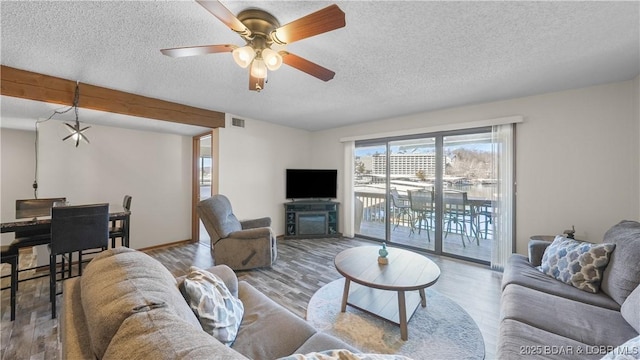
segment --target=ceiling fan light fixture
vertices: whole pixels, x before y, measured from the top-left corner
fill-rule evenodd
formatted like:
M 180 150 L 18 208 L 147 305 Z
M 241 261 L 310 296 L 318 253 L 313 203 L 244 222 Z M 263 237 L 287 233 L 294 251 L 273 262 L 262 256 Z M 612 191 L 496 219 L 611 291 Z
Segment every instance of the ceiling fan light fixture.
M 272 71 L 279 69 L 283 62 L 282 56 L 275 51 L 269 48 L 262 49 L 262 57 L 267 68 Z
M 250 72 L 252 77 L 259 78 L 266 78 L 267 74 L 267 68 L 263 59 L 261 58 L 255 58 L 252 63 Z
M 255 50 L 251 46 L 247 45 L 246 46 L 234 49 L 232 53 L 234 60 L 239 66 L 243 68 L 247 68 L 252 62 L 256 55 Z

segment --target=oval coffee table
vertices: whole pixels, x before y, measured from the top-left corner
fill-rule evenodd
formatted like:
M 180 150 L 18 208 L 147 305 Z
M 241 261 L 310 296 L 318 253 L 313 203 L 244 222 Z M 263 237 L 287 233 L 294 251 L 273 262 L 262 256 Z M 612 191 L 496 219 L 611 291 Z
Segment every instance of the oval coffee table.
M 345 283 L 341 307 L 342 312 L 346 312 L 346 306 L 349 305 L 383 318 L 399 325 L 401 330 L 401 338 L 406 341 L 408 337 L 407 323 L 419 305 L 426 307 L 425 289 L 435 283 L 440 275 L 440 269 L 435 263 L 426 257 L 410 251 L 397 248 L 388 248 L 388 265 L 382 265 L 377 262 L 379 246 L 363 246 L 344 250 L 335 257 L 335 265 L 338 272 L 345 277 Z M 397 302 L 394 297 L 397 291 Z M 351 282 L 357 283 L 352 287 Z

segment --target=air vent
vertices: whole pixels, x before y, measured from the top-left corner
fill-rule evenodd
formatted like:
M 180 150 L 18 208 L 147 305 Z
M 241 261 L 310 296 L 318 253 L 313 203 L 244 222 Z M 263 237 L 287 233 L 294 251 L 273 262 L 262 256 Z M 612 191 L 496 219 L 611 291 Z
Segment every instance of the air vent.
M 241 127 L 244 128 L 245 126 L 245 121 L 244 119 L 232 118 L 232 125 L 237 127 Z

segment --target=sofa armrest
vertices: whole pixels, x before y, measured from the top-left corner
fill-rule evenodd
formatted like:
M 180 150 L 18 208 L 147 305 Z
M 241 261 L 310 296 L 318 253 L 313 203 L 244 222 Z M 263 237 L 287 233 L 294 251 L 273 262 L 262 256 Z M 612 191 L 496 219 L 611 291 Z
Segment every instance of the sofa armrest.
M 528 246 L 528 255 L 529 261 L 532 266 L 540 266 L 541 264 L 544 252 L 548 246 L 552 243 L 552 241 L 537 239 L 530 239 Z
M 261 218 L 248 220 L 242 220 L 240 221 L 242 229 L 251 229 L 265 227 L 270 227 L 271 225 L 271 218 L 269 217 L 265 217 Z
M 259 227 L 261 228 L 256 228 L 237 231 L 230 233 L 227 239 L 253 239 L 264 238 L 268 240 L 271 238 L 271 229 L 267 227 Z
M 229 266 L 225 265 L 218 265 L 212 267 L 206 270 L 221 278 L 225 284 L 230 292 L 237 298 L 238 296 L 238 281 L 237 277 L 235 273 Z
M 238 296 L 238 281 L 237 277 L 235 273 L 229 266 L 225 265 L 216 265 L 205 270 L 219 277 L 225 284 L 231 293 L 236 297 Z M 187 275 L 183 275 L 176 278 L 178 288 L 181 288 L 183 282 Z
M 92 350 L 87 321 L 82 305 L 81 294 L 80 277 L 68 279 L 63 283 L 64 292 L 60 323 L 59 339 L 61 343 L 61 355 L 62 359 L 94 359 L 95 357 Z

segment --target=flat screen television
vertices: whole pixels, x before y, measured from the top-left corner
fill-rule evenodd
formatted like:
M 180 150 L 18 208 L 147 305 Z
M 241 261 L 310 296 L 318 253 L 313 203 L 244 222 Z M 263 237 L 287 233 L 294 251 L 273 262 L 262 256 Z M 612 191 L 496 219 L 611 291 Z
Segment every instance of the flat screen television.
M 323 169 L 286 169 L 286 198 L 291 199 L 333 199 L 337 197 L 337 170 Z

